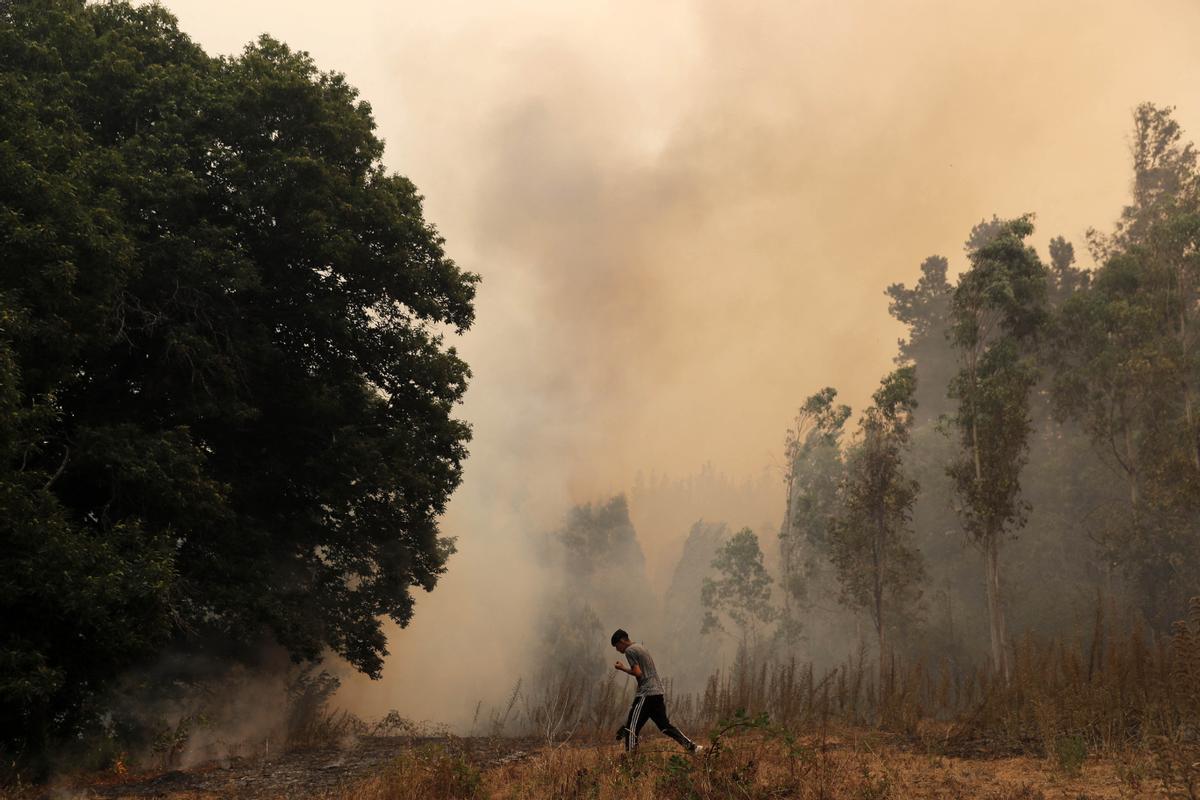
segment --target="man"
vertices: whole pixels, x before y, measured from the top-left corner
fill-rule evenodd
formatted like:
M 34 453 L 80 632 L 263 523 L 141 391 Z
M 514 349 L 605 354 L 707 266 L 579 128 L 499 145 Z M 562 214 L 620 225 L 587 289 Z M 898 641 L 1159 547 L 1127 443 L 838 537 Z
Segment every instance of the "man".
M 657 673 L 653 659 L 643 645 L 632 643 L 627 632 L 619 628 L 611 637 L 611 643 L 616 650 L 625 656 L 628 662 L 628 668 L 618 660 L 614 665 L 616 669 L 634 676 L 637 681 L 637 690 L 626 723 L 618 732 L 618 738 L 623 740 L 627 751 L 636 750 L 639 733 L 647 719 L 653 720 L 662 733 L 675 740 L 692 753 L 698 753 L 703 747 L 694 743 L 670 723 L 666 710 L 663 685 Z

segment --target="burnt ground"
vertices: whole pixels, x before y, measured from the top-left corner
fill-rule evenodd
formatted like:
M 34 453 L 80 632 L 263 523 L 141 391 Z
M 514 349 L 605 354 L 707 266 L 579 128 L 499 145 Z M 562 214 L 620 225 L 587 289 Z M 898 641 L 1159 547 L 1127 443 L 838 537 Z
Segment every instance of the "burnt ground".
M 236 757 L 198 765 L 189 769 L 129 774 L 101 782 L 59 786 L 42 795 L 43 800 L 106 800 L 189 797 L 202 798 L 237 798 L 241 800 L 263 800 L 278 798 L 325 798 L 380 772 L 381 768 L 404 752 L 430 746 L 450 748 L 481 769 L 518 762 L 531 756 L 544 741 L 536 739 L 466 737 L 400 737 L 371 736 L 359 738 L 345 748 L 332 747 L 293 751 L 268 758 L 245 759 Z

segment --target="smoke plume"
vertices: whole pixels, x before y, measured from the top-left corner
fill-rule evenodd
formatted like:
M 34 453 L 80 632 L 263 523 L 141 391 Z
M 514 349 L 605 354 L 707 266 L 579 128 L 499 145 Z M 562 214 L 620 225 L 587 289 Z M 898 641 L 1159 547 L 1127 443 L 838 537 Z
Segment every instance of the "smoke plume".
M 984 217 L 1038 213 L 1038 248 L 1059 233 L 1081 247 L 1088 226 L 1108 227 L 1127 198 L 1129 113 L 1143 99 L 1177 104 L 1184 128 L 1200 132 L 1198 5 L 1186 0 L 979 4 L 940 0 L 890 4 L 875 2 L 652 3 L 452 2 L 430 5 L 167 0 L 183 27 L 211 51 L 230 52 L 264 30 L 313 54 L 322 68 L 343 70 L 371 103 L 388 144 L 386 164 L 416 181 L 456 260 L 483 275 L 476 326 L 460 344 L 475 376 L 461 415 L 475 426 L 472 454 L 444 527 L 460 548 L 437 591 L 421 599 L 411 628 L 393 633 L 383 682 L 349 681 L 341 698 L 367 716 L 396 707 L 408 716 L 468 724 L 476 701 L 498 699 L 539 656 L 536 629 L 545 576 L 535 551 L 538 536 L 561 527 L 569 506 L 632 491 L 638 471 L 686 479 L 710 461 L 736 485 L 764 485 L 750 501 L 706 509 L 703 497 L 664 516 L 630 495 L 630 513 L 647 561 L 649 591 L 662 598 L 692 523 L 699 519 L 754 527 L 770 551 L 782 512 L 781 455 L 784 431 L 803 397 L 829 384 L 857 408 L 890 366 L 900 328 L 888 318 L 883 288 L 896 281 L 915 282 L 923 258 L 940 252 L 961 270 L 961 240 Z M 605 628 L 637 622 L 600 620 Z

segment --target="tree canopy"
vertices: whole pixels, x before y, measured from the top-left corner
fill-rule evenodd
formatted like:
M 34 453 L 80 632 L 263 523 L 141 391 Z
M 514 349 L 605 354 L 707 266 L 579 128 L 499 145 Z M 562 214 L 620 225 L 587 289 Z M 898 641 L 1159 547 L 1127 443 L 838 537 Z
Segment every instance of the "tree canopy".
M 907 328 L 895 361 L 918 381 L 894 440 L 897 450 L 864 448 L 864 442 L 892 440 L 877 431 L 845 444 L 834 440 L 823 470 L 795 458 L 794 434 L 787 441 L 788 487 L 803 487 L 840 473 L 841 493 L 820 505 L 814 528 L 829 532 L 833 545 L 818 557 L 838 566 L 841 594 L 863 608 L 886 588 L 874 558 L 893 530 L 912 535 L 912 560 L 896 573 L 905 588 L 922 594 L 930 620 L 894 615 L 909 628 L 902 640 L 910 653 L 945 654 L 966 664 L 990 643 L 993 669 L 1003 676 L 1013 656 L 1007 627 L 1024 632 L 1059 635 L 1095 613 L 1098 600 L 1163 633 L 1200 589 L 1200 410 L 1200 347 L 1196 342 L 1200 307 L 1200 157 L 1168 107 L 1146 103 L 1133 111 L 1131 201 L 1109 235 L 1090 230 L 1087 241 L 1092 266 L 1078 266 L 1074 245 L 1061 236 L 1049 238 L 1045 262 L 1032 245 L 1033 216 L 986 219 L 969 231 L 961 273 L 940 255 L 923 261 L 916 284 L 888 286 L 889 312 Z M 805 623 L 813 627 L 837 614 L 814 606 Z M 784 528 L 797 518 L 797 493 L 789 489 Z M 785 537 L 779 550 L 786 579 L 793 544 Z M 873 502 L 891 482 L 898 480 L 892 504 Z M 894 511 L 893 526 L 879 524 L 888 514 L 865 515 L 863 507 Z M 876 425 L 868 408 L 862 424 Z
M 476 277 L 450 261 L 411 181 L 385 170 L 370 108 L 340 74 L 319 71 L 309 56 L 265 36 L 234 57 L 211 58 L 179 31 L 171 15 L 156 5 L 39 0 L 0 5 L 0 282 L 0 612 L 6 620 L 0 639 L 0 739 L 64 734 L 86 721 L 106 681 L 123 668 L 170 648 L 248 660 L 265 641 L 279 644 L 300 660 L 332 650 L 369 675 L 378 676 L 386 650 L 381 617 L 406 625 L 413 612 L 412 588 L 432 589 L 454 547 L 439 534 L 438 518 L 459 481 L 470 428 L 452 415 L 466 388 L 470 370 L 444 338 L 471 326 Z
M 719 630 L 728 632 L 729 625 L 735 628 L 742 646 L 757 644 L 761 629 L 777 619 L 778 611 L 771 602 L 771 585 L 774 581 L 763 565 L 763 556 L 757 537 L 750 528 L 744 528 L 720 545 L 711 565 L 718 578 L 705 578 L 701 588 L 701 603 L 706 608 L 703 626 L 704 632 Z
M 905 474 L 903 459 L 910 441 L 916 386 L 914 367 L 906 366 L 886 374 L 859 422 L 859 437 L 847 455 L 844 475 L 839 486 L 837 511 L 831 526 L 831 556 L 841 588 L 840 600 L 852 608 L 865 610 L 872 620 L 878 638 L 881 671 L 887 654 L 887 628 L 895 623 L 894 616 L 909 613 L 919 596 L 924 570 L 919 552 L 912 546 L 910 524 L 912 511 L 920 486 Z

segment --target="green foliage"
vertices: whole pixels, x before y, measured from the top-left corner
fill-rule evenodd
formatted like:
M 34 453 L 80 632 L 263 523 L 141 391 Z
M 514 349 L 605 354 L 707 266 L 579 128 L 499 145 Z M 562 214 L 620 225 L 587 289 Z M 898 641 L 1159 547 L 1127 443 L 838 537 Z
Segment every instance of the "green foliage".
M 1050 285 L 1049 296 L 1050 304 L 1056 308 L 1089 286 L 1091 279 L 1090 273 L 1075 266 L 1076 258 L 1073 245 L 1061 236 L 1051 238 L 1048 248 L 1050 257 L 1050 270 L 1049 279 Z
M 954 373 L 954 359 L 947 336 L 953 288 L 947 280 L 948 260 L 941 256 L 929 256 L 920 266 L 921 276 L 911 289 L 899 283 L 887 287 L 890 315 L 908 328 L 908 337 L 898 342 L 899 350 L 896 362 L 915 367 L 917 384 L 916 406 L 926 418 L 934 420 L 950 410 L 947 400 L 946 390 Z
M 1182 212 L 1186 214 L 1200 189 L 1200 172 L 1197 168 L 1200 155 L 1193 143 L 1184 141 L 1182 128 L 1173 115 L 1173 108 L 1143 102 L 1134 112 L 1133 148 L 1133 202 L 1124 209 L 1116 232 L 1114 244 L 1119 247 L 1153 239 L 1151 230 Z
M 679 754 L 672 754 L 663 765 L 661 774 L 657 776 L 655 783 L 656 796 L 674 798 L 681 800 L 697 800 L 700 795 L 695 785 L 696 779 L 696 766 L 693 759 L 688 756 Z
M 709 797 L 759 797 L 763 790 L 758 785 L 758 763 L 753 755 L 745 756 L 727 744 L 734 736 L 758 732 L 770 737 L 776 733 L 767 714 L 763 713 L 751 716 L 743 709 L 738 709 L 731 717 L 718 721 L 710 732 L 708 745 L 699 761 L 694 756 L 672 755 L 662 766 L 662 770 L 656 781 L 657 794 L 664 797 L 692 800 Z
M 881 667 L 887 656 L 884 632 L 889 623 L 888 614 L 907 616 L 918 596 L 923 570 L 920 554 L 912 547 L 909 524 L 919 485 L 905 474 L 902 461 L 909 442 L 915 399 L 915 369 L 910 366 L 897 369 L 884 378 L 859 423 L 859 438 L 846 457 L 845 473 L 839 488 L 839 505 L 832 530 L 831 553 L 840 585 L 842 601 L 851 607 L 868 611 L 879 638 Z
M 842 458 L 839 444 L 844 426 L 851 413 L 850 406 L 834 403 L 838 392 L 829 386 L 808 398 L 798 412 L 792 428 L 788 431 L 785 443 L 785 456 L 787 460 L 787 506 L 780 536 L 783 559 L 782 580 L 785 598 L 804 604 L 808 599 L 808 586 L 822 582 L 820 572 L 829 554 L 829 523 L 833 514 Z
M 470 759 L 459 743 L 452 740 L 447 745 L 429 744 L 405 752 L 384 767 L 380 775 L 359 790 L 356 796 L 381 800 L 467 800 L 481 796 L 483 789 L 483 773 Z
M 100 712 L 97 701 L 111 676 L 165 648 L 249 659 L 265 641 L 276 641 L 301 660 L 332 650 L 366 673 L 378 675 L 385 652 L 382 616 L 406 625 L 413 612 L 412 588 L 432 589 L 454 547 L 438 535 L 437 520 L 459 479 L 470 429 L 451 415 L 470 373 L 439 330 L 464 331 L 472 322 L 475 278 L 445 257 L 440 236 L 422 217 L 421 198 L 409 180 L 385 171 L 369 107 L 340 75 L 319 72 L 309 57 L 265 36 L 234 58 L 211 58 L 187 38 L 161 6 L 38 0 L 4 5 L 0 30 L 0 375 L 0 611 L 8 621 L 0 640 L 0 742 L 35 752 L 52 736 L 73 736 Z
M 1111 238 L 1094 237 L 1100 263 L 1089 285 L 1064 302 L 1056 318 L 1046 357 L 1054 371 L 1053 398 L 1058 416 L 1077 422 L 1089 435 L 1098 454 L 1125 482 L 1124 502 L 1111 503 L 1110 521 L 1098 538 L 1108 560 L 1121 565 L 1145 617 L 1164 627 L 1175 610 L 1198 589 L 1200 498 L 1200 324 L 1200 178 L 1195 147 L 1187 142 L 1170 109 L 1146 104 L 1136 109 L 1134 131 L 1134 197 Z
M 1186 138 L 1170 109 L 1144 104 L 1135 111 L 1133 131 L 1133 199 L 1110 236 L 1089 232 L 1088 252 L 1096 267 L 1083 269 L 1074 246 L 1063 237 L 1050 238 L 1045 264 L 1031 246 L 1032 217 L 986 220 L 972 230 L 967 241 L 967 268 L 951 286 L 949 261 L 934 255 L 922 262 L 917 282 L 887 287 L 891 315 L 906 327 L 896 362 L 915 371 L 918 389 L 903 474 L 921 485 L 911 507 L 911 545 L 926 567 L 923 619 L 896 615 L 905 656 L 944 656 L 961 669 L 991 644 L 994 668 L 1002 672 L 1015 651 L 1008 642 L 1008 628 L 1052 636 L 1070 635 L 1099 595 L 1164 634 L 1188 597 L 1200 591 L 1200 184 L 1200 153 Z M 788 503 L 780 548 L 785 613 L 794 602 L 812 641 L 825 641 L 821 631 L 847 627 L 819 602 L 846 585 L 829 581 L 838 533 L 830 478 L 861 470 L 861 439 L 805 450 L 805 437 L 788 432 Z M 829 392 L 814 397 L 814 407 L 832 404 Z M 842 552 L 843 575 L 851 563 Z
M 1058 736 L 1054 743 L 1054 758 L 1059 769 L 1069 775 L 1078 775 L 1088 755 L 1087 745 L 1085 739 L 1077 734 Z
M 738 708 L 730 715 L 717 721 L 709 733 L 710 750 L 719 752 L 727 737 L 735 733 L 753 731 L 772 732 L 770 714 L 764 710 L 752 715 L 746 708 Z
M 980 542 L 999 535 L 1010 526 L 1018 528 L 1024 524 L 1026 508 L 1020 501 L 1020 473 L 1027 460 L 1028 442 L 1032 427 L 1028 411 L 1028 397 L 1037 377 L 1033 367 L 1022 355 L 1016 342 L 1007 340 L 993 344 L 979 360 L 973 375 L 963 375 L 954 387 L 961 404 L 956 420 L 962 432 L 963 455 L 947 469 L 963 502 L 960 509 L 967 532 Z
M 750 528 L 744 528 L 725 541 L 711 565 L 719 577 L 705 579 L 701 591 L 701 601 L 706 610 L 704 631 L 727 630 L 727 623 L 736 628 L 743 643 L 756 641 L 762 628 L 776 620 L 779 611 L 771 604 L 771 585 L 774 581 L 763 566 L 763 555 L 756 536 Z
M 1008 677 L 1007 635 L 999 565 L 999 545 L 1005 532 L 1024 525 L 1026 508 L 1020 501 L 1020 474 L 1025 465 L 1032 428 L 1028 400 L 1038 377 L 1030 344 L 1046 322 L 1047 271 L 1034 250 L 1024 243 L 1034 230 L 1029 216 L 1013 220 L 982 222 L 972 231 L 967 244 L 971 267 L 960 276 L 951 304 L 950 337 L 960 356 L 961 370 L 951 384 L 951 397 L 958 402 L 954 420 L 960 434 L 961 454 L 947 468 L 960 501 L 959 512 L 968 535 L 982 547 L 986 557 L 985 583 L 988 598 L 993 667 Z

